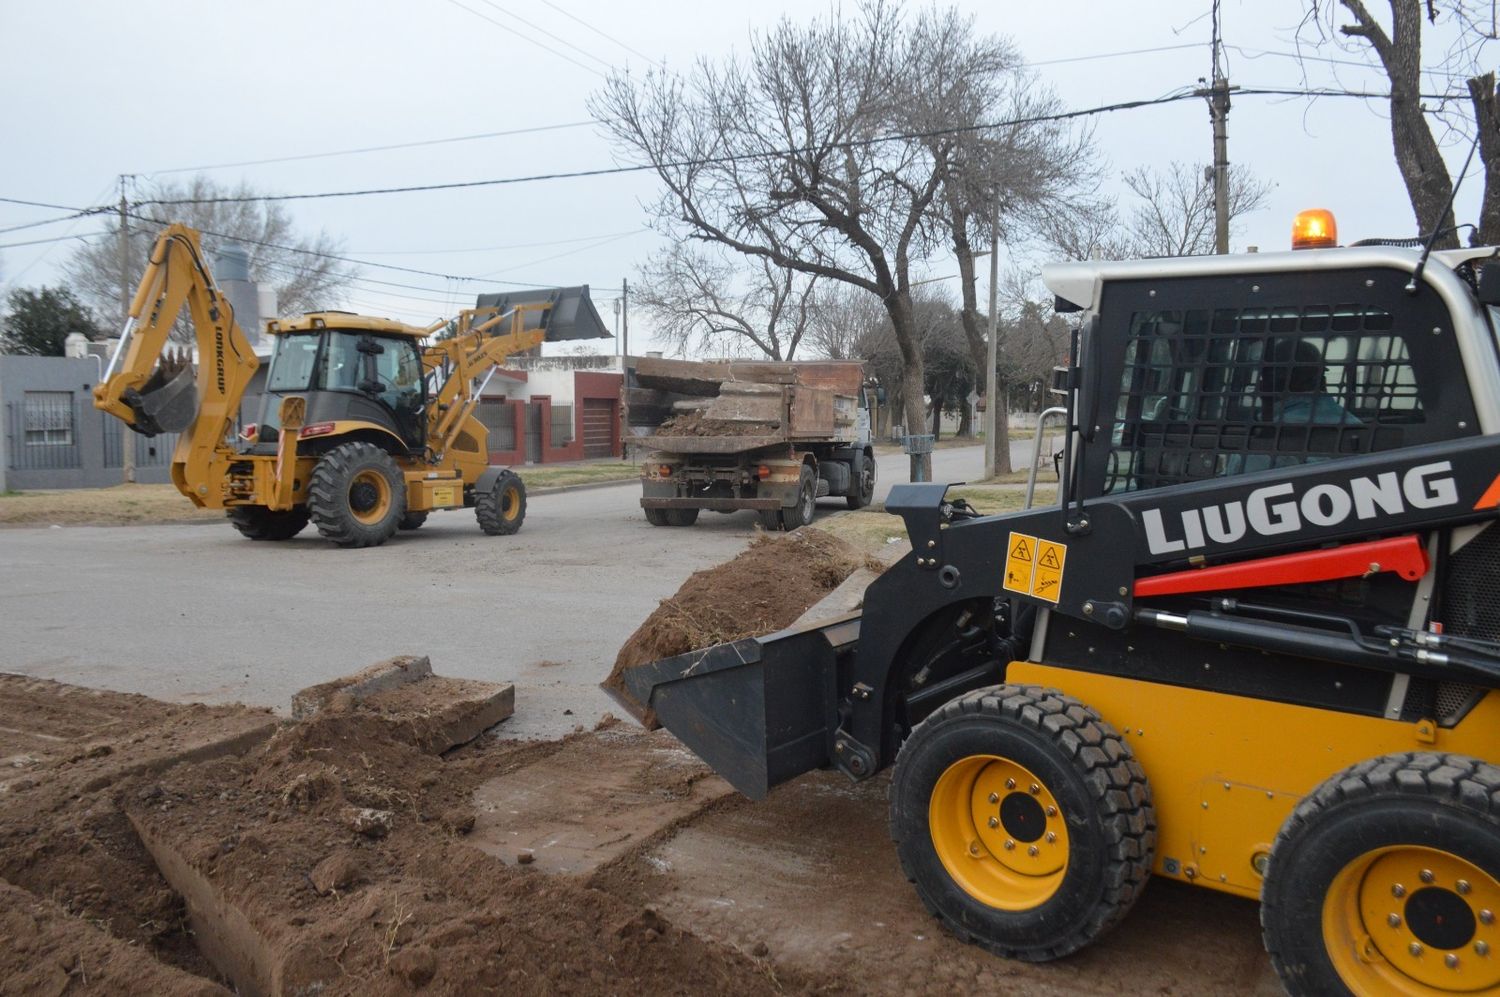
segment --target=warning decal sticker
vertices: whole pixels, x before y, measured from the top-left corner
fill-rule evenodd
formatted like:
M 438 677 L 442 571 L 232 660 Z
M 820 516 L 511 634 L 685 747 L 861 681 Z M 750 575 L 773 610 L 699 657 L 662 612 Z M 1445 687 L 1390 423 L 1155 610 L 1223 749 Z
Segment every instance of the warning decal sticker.
M 1003 586 L 1007 590 L 1027 595 L 1031 594 L 1037 539 L 1032 536 L 1011 531 L 1009 537 Z
M 1035 597 L 1057 604 L 1063 577 L 1067 549 L 1065 544 L 1044 540 L 1038 540 L 1035 545 L 1036 561 L 1031 593 Z

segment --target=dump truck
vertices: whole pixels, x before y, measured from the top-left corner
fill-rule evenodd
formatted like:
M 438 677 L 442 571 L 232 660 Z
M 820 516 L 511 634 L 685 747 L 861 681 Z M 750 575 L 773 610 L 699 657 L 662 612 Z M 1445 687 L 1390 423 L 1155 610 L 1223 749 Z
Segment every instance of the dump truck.
M 513 535 L 523 524 L 526 501 L 524 483 L 511 469 L 490 466 L 486 428 L 474 413 L 486 381 L 507 357 L 551 341 L 608 336 L 584 286 L 492 296 L 452 320 L 425 327 L 339 311 L 319 311 L 266 323 L 274 344 L 258 421 L 240 429 L 236 418 L 259 361 L 208 267 L 197 230 L 175 223 L 160 233 L 132 302 L 119 346 L 93 393 L 95 405 L 145 436 L 180 431 L 171 466 L 173 484 L 199 508 L 224 509 L 230 522 L 244 537 L 261 542 L 290 540 L 312 522 L 323 536 L 343 548 L 381 545 L 399 530 L 417 530 L 435 509 L 472 508 L 483 533 Z M 191 321 L 198 358 L 169 347 L 172 328 L 185 306 Z
M 642 507 L 649 522 L 657 526 L 691 526 L 703 509 L 724 513 L 754 509 L 766 530 L 795 529 L 812 521 L 818 497 L 844 497 L 849 509 L 861 508 L 873 500 L 876 472 L 863 364 L 849 361 L 776 362 L 762 361 L 695 362 L 646 357 L 635 361 L 621 398 L 634 443 L 649 450 L 641 465 Z
M 933 482 L 893 486 L 884 508 L 904 520 L 912 551 L 866 588 L 862 611 L 641 666 L 622 674 L 622 703 L 642 705 L 745 795 L 756 799 L 808 770 L 832 768 L 859 782 L 889 769 L 889 827 L 901 867 L 923 902 L 955 935 L 1007 958 L 1041 961 L 1068 957 L 1120 922 L 1154 876 L 1260 901 L 1264 943 L 1282 983 L 1292 995 L 1494 993 L 1500 984 L 1500 267 L 1495 246 L 1434 252 L 1390 243 L 1247 255 L 1047 265 L 1041 273 L 1060 310 L 1079 316 L 1070 363 L 1056 380 L 1068 432 L 1057 504 L 988 516 Z M 1332 226 L 1317 214 L 1293 231 Z

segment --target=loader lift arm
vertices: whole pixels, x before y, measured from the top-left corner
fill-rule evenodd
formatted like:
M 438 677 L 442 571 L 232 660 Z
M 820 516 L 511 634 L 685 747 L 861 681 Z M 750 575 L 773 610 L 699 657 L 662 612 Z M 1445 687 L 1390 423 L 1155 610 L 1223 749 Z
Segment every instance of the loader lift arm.
M 478 403 L 485 384 L 474 387 L 472 382 L 483 373 L 486 381 L 509 356 L 534 348 L 545 340 L 552 304 L 548 303 L 517 304 L 510 308 L 467 309 L 458 314 L 455 335 L 429 345 L 423 352 L 424 369 L 440 379 L 430 403 L 428 446 L 439 457 L 449 449 Z M 527 329 L 526 315 L 540 312 L 538 328 Z

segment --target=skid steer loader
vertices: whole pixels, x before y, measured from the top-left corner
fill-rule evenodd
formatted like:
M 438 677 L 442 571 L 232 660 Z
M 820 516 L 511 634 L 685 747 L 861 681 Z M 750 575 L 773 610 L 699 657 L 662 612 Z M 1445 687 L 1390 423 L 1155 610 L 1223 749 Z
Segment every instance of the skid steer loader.
M 830 767 L 863 781 L 890 767 L 890 828 L 899 861 L 926 906 L 958 936 L 1006 957 L 1042 962 L 1075 953 L 1122 919 L 1152 875 L 1260 900 L 1265 943 L 1284 986 L 1293 994 L 1500 992 L 1500 420 L 1500 257 L 1494 247 L 1433 253 L 1388 244 L 1267 254 L 1046 266 L 1042 276 L 1061 310 L 1081 313 L 1071 364 L 1059 379 L 1069 429 L 1058 505 L 987 517 L 932 483 L 894 486 L 885 509 L 903 517 L 913 551 L 867 588 L 861 613 L 644 665 L 624 675 L 624 691 L 750 798 L 806 771 Z
M 241 401 L 259 364 L 227 301 L 214 284 L 196 230 L 175 223 L 159 235 L 131 306 L 121 343 L 94 392 L 95 405 L 144 435 L 181 431 L 170 468 L 175 485 L 200 508 L 224 508 L 232 525 L 250 540 L 286 541 L 312 522 L 324 537 L 345 548 L 381 545 L 399 530 L 417 530 L 434 509 L 471 508 L 486 535 L 514 534 L 524 521 L 526 496 L 520 476 L 489 464 L 486 426 L 474 415 L 484 384 L 505 358 L 548 341 L 609 337 L 583 286 L 481 298 L 481 306 L 424 329 L 385 319 L 327 310 L 267 323 L 274 345 L 258 421 L 235 434 Z M 186 305 L 196 337 L 197 365 L 167 349 L 170 330 Z

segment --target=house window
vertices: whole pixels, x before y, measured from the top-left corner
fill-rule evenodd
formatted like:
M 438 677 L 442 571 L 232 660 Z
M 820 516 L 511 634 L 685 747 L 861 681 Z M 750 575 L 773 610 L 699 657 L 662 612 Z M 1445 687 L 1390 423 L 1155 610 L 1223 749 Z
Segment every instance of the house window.
M 74 441 L 74 414 L 73 393 L 66 391 L 26 391 L 24 401 L 24 439 L 27 446 L 71 446 Z

